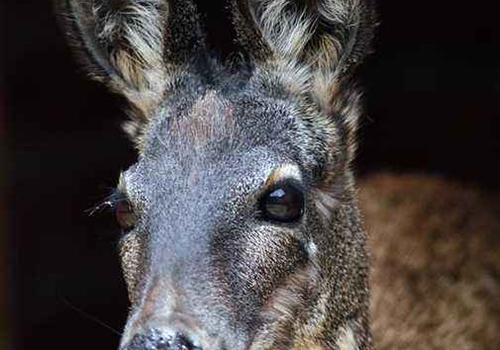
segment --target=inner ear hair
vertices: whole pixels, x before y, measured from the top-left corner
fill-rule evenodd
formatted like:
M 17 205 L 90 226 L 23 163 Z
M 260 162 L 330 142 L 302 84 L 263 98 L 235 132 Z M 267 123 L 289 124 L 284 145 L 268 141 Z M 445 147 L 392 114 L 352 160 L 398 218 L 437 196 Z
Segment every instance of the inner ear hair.
M 293 61 L 311 66 L 313 70 L 326 70 L 339 76 L 350 72 L 350 68 L 360 63 L 369 50 L 375 24 L 375 14 L 373 0 L 232 0 L 232 7 L 234 20 L 239 39 L 253 57 L 259 60 L 281 59 Z
M 68 0 L 58 1 L 58 11 L 63 19 L 66 32 L 70 38 L 71 42 L 86 65 L 91 76 L 99 80 L 109 83 L 114 90 L 131 89 L 139 91 L 147 88 L 151 88 L 154 84 L 151 70 L 156 70 L 156 75 L 164 67 L 163 60 L 165 22 L 168 15 L 168 7 L 166 2 L 162 0 L 152 0 L 148 1 L 130 0 L 119 1 L 107 0 L 92 0 L 88 1 Z
M 106 84 L 111 90 L 123 95 L 131 102 L 134 110 L 146 116 L 150 114 L 175 78 L 180 66 L 186 64 L 192 50 L 199 50 L 203 40 L 195 8 L 191 0 L 56 0 L 57 11 L 60 15 L 64 29 L 80 59 L 91 77 Z

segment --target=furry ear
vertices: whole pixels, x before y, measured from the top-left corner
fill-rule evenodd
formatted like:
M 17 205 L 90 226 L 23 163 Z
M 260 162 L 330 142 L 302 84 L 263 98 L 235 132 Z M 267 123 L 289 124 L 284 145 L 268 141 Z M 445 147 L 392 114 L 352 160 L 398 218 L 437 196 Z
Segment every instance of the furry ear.
M 292 59 L 310 64 L 318 69 L 326 69 L 335 70 L 337 74 L 348 72 L 350 67 L 360 62 L 369 49 L 375 23 L 375 14 L 372 0 L 233 0 L 232 5 L 235 25 L 241 44 L 247 48 L 249 54 L 260 60 L 276 57 Z
M 328 132 L 338 133 L 344 146 L 347 166 L 354 157 L 356 146 L 355 135 L 361 110 L 360 105 L 360 96 L 351 79 L 354 69 L 369 51 L 374 29 L 376 25 L 373 0 L 232 0 L 232 8 L 235 27 L 238 34 L 238 39 L 259 69 L 264 71 L 266 76 L 272 75 L 289 91 L 305 98 L 330 122 L 324 123 L 322 118 L 315 118 L 316 124 L 326 127 Z
M 203 46 L 203 38 L 200 31 L 194 6 L 189 0 L 56 0 L 57 12 L 61 15 L 64 28 L 70 40 L 91 76 L 109 86 L 113 91 L 123 95 L 130 101 L 135 118 L 147 120 L 174 79 L 178 66 L 186 62 L 192 56 L 192 52 Z
M 324 108 L 329 105 L 335 84 L 348 76 L 356 65 L 362 60 L 369 50 L 375 24 L 375 18 L 372 0 L 233 0 L 233 10 L 235 26 L 241 43 L 256 61 L 265 62 L 281 62 L 279 64 L 290 66 L 294 65 L 308 68 L 307 86 L 317 100 Z

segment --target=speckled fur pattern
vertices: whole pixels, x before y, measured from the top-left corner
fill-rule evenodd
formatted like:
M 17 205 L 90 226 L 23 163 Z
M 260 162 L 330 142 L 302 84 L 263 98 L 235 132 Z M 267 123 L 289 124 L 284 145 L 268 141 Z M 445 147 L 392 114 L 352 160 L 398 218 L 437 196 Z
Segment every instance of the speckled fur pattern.
M 205 50 L 205 39 L 194 4 L 187 0 L 66 0 L 60 4 L 68 34 L 92 75 L 129 100 L 131 119 L 125 128 L 139 149 L 139 161 L 122 174 L 118 188 L 133 206 L 137 221 L 136 226 L 121 239 L 121 259 L 132 305 L 121 343 L 121 349 L 136 350 L 133 344 L 144 343 L 135 335 L 183 333 L 204 349 L 301 349 L 368 350 L 372 348 L 369 321 L 368 259 L 366 249 L 366 235 L 361 223 L 350 166 L 355 152 L 357 122 L 361 115 L 360 96 L 353 79 L 353 70 L 368 51 L 374 25 L 372 5 L 370 0 L 258 1 L 233 1 L 231 7 L 238 39 L 246 51 L 240 60 L 230 65 L 215 59 Z M 305 214 L 298 223 L 284 224 L 263 220 L 258 203 L 263 194 L 292 173 L 306 194 Z
M 121 238 L 120 254 L 131 303 L 130 315 L 122 337 L 121 350 L 143 350 L 181 341 L 206 350 L 234 349 L 373 350 L 371 327 L 379 350 L 412 349 L 497 350 L 500 331 L 499 197 L 431 177 L 382 175 L 363 181 L 359 197 L 370 235 L 367 239 L 358 207 L 357 194 L 350 165 L 355 156 L 357 123 L 362 114 L 360 94 L 353 80 L 354 69 L 368 52 L 375 21 L 371 0 L 229 0 L 240 45 L 246 50 L 240 61 L 229 64 L 215 60 L 207 51 L 203 31 L 195 5 L 189 0 L 67 0 L 57 2 L 69 37 L 90 75 L 129 100 L 131 118 L 125 129 L 138 147 L 139 161 L 122 174 L 117 188 L 132 204 L 138 223 Z M 263 220 L 258 206 L 259 198 L 275 184 L 291 178 L 300 183 L 305 193 L 305 214 L 298 223 L 284 225 Z M 372 271 L 370 283 L 368 249 L 372 252 Z

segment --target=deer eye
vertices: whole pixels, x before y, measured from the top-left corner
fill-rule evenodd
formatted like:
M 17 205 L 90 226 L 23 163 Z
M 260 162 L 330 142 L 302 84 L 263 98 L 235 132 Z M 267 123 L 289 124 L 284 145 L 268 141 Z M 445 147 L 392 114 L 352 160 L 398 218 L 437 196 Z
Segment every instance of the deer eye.
M 304 211 L 304 193 L 297 185 L 286 183 L 285 184 L 277 185 L 263 196 L 260 203 L 262 213 L 265 219 L 281 222 L 293 222 L 299 220 Z
M 116 203 L 114 208 L 116 221 L 123 230 L 127 231 L 131 230 L 134 226 L 136 222 L 136 216 L 134 212 L 133 208 L 131 204 L 128 200 L 121 200 Z

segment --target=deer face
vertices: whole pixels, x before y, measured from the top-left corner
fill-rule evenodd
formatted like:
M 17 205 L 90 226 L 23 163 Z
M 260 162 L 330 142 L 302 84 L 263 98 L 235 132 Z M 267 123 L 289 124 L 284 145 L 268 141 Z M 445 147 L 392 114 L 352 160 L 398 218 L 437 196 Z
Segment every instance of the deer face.
M 354 135 L 359 109 L 357 92 L 349 85 L 347 73 L 365 47 L 371 12 L 357 1 L 325 1 L 298 3 L 275 1 L 235 1 L 232 6 L 237 30 L 249 58 L 235 70 L 208 57 L 194 6 L 188 1 L 67 2 L 68 27 L 96 77 L 129 99 L 134 117 L 125 127 L 139 149 L 139 161 L 121 175 L 116 196 L 116 217 L 124 230 L 119 249 L 132 307 L 120 346 L 125 350 L 158 349 L 369 349 L 370 337 L 367 322 L 367 265 L 364 247 L 365 238 L 355 204 L 352 177 L 349 167 L 354 151 Z

